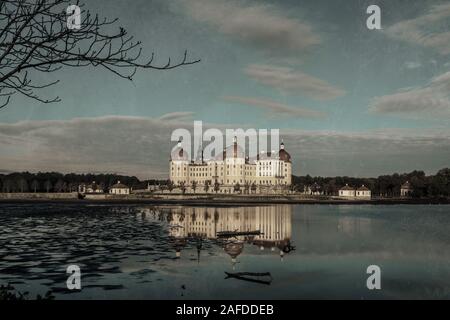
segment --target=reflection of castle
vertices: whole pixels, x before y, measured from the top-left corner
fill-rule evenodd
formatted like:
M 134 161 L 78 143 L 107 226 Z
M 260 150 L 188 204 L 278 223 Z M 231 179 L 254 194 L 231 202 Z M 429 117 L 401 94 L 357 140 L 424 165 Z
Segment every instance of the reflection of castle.
M 204 239 L 217 239 L 217 233 L 223 231 L 243 232 L 260 230 L 262 234 L 255 236 L 239 236 L 228 239 L 219 243 L 231 258 L 233 263 L 236 262 L 236 258 L 244 251 L 244 243 L 255 245 L 262 250 L 279 252 L 281 258 L 292 249 L 291 242 L 291 224 L 292 206 L 285 206 L 246 207 L 234 208 L 216 208 L 182 207 L 171 209 L 169 222 L 170 226 L 170 235 L 174 240 L 174 246 L 178 256 L 180 256 L 182 248 L 186 245 L 188 239 L 196 239 L 198 244 Z

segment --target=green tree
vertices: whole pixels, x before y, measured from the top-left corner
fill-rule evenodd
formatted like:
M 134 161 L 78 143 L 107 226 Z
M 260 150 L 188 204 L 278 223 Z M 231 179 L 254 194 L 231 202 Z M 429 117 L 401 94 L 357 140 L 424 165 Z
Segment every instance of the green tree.
M 216 193 L 217 194 L 220 189 L 220 183 L 217 181 L 215 181 L 214 186 L 214 190 Z
M 191 187 L 194 193 L 196 192 L 197 185 L 198 185 L 197 181 L 194 180 L 193 182 L 192 180 Z
M 257 187 L 254 181 L 251 186 L 252 193 L 256 193 Z
M 51 181 L 50 180 L 46 180 L 44 183 L 44 187 L 47 193 L 49 193 L 52 189 L 53 186 Z
M 38 189 L 39 191 L 39 184 L 38 180 L 34 179 L 31 183 L 31 188 L 35 194 L 37 191 Z
M 167 189 L 169 190 L 170 194 L 174 188 L 174 184 L 173 181 L 169 180 L 167 182 Z

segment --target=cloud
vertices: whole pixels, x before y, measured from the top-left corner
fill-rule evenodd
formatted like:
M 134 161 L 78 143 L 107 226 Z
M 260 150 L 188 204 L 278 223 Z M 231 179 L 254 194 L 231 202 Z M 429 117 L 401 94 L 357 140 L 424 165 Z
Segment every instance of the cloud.
M 391 114 L 398 115 L 410 118 L 418 117 L 435 118 L 450 117 L 450 71 L 432 79 L 427 85 L 420 87 L 408 88 L 400 90 L 393 94 L 374 98 L 369 107 L 370 112 L 377 114 Z
M 425 47 L 431 48 L 444 55 L 450 54 L 450 31 L 440 32 L 433 32 L 432 28 L 437 26 L 438 28 L 441 22 L 445 23 L 444 26 L 447 26 L 446 21 L 450 16 L 450 4 L 446 3 L 432 6 L 427 13 L 416 18 L 402 21 L 391 26 L 386 29 L 386 34 L 393 39 L 399 40 Z
M 409 62 L 405 62 L 405 67 L 408 69 L 416 69 L 421 67 L 423 65 L 419 62 L 407 61 Z
M 256 81 L 264 85 L 272 87 L 284 93 L 293 93 L 298 95 L 302 94 L 312 99 L 319 100 L 331 100 L 339 97 L 345 95 L 346 91 L 331 85 L 325 81 L 306 74 L 300 71 L 295 71 L 290 68 L 265 65 L 254 65 L 256 64 L 248 66 L 245 70 L 245 74 Z
M 52 170 L 64 172 L 112 172 L 133 175 L 143 178 L 154 177 L 164 179 L 168 178 L 168 163 L 170 150 L 176 143 L 170 141 L 171 132 L 177 128 L 185 128 L 192 132 L 193 122 L 161 121 L 157 118 L 147 118 L 115 116 L 96 118 L 80 118 L 69 120 L 31 121 L 23 121 L 11 124 L 0 124 L 0 168 L 5 171 L 48 171 Z M 443 167 L 448 166 L 450 155 L 450 129 L 431 131 L 404 130 L 396 129 L 379 131 L 349 132 L 294 130 L 281 130 L 281 136 L 284 140 L 288 151 L 293 157 L 294 174 L 370 176 L 393 172 L 403 172 L 418 169 L 434 172 Z
M 183 0 L 182 3 L 188 15 L 197 21 L 209 24 L 214 27 L 220 32 L 234 38 L 247 45 L 250 45 L 271 54 L 280 55 L 295 55 L 303 52 L 321 42 L 319 36 L 315 34 L 307 23 L 289 17 L 275 7 L 267 4 L 249 4 L 245 5 L 241 2 L 233 0 Z
M 309 109 L 297 107 L 293 107 L 286 105 L 273 101 L 265 99 L 246 97 L 230 96 L 226 96 L 221 99 L 229 102 L 241 104 L 255 107 L 263 109 L 267 111 L 271 117 L 291 117 L 307 119 L 317 119 L 326 118 L 326 113 Z
M 194 112 L 171 112 L 173 113 L 169 113 L 162 115 L 163 116 L 159 117 L 159 120 L 164 121 L 183 120 L 191 120 L 194 114 Z
M 448 167 L 448 160 L 450 156 L 450 131 L 448 128 L 443 130 L 384 129 L 380 130 L 370 130 L 362 132 L 354 132 L 319 130 L 282 130 L 281 134 L 284 139 L 286 147 L 293 157 L 293 169 L 296 174 L 304 175 L 306 174 L 326 176 L 348 175 L 350 176 L 371 177 L 394 172 L 402 173 L 422 169 L 429 173 L 435 173 L 441 168 Z

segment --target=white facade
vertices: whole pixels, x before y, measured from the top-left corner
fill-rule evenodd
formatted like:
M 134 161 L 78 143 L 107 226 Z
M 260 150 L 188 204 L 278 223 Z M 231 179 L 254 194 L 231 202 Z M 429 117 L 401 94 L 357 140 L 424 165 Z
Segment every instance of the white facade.
M 184 188 L 186 192 L 205 193 L 255 193 L 260 192 L 265 188 L 273 188 L 286 189 L 292 184 L 292 174 L 291 157 L 284 149 L 284 143 L 281 143 L 279 152 L 261 152 L 256 159 L 249 159 L 238 145 L 235 137 L 233 145 L 223 150 L 222 156 L 196 163 L 189 160 L 189 156 L 186 151 L 182 149 L 180 141 L 171 156 L 169 177 L 174 186 L 180 188 Z
M 401 187 L 400 192 L 401 197 L 408 197 L 412 195 L 413 189 L 409 182 L 410 181 L 406 181 Z
M 356 198 L 363 199 L 371 199 L 371 190 L 370 190 L 363 185 L 362 187 L 358 188 L 355 192 L 355 194 Z
M 371 199 L 371 192 L 368 188 L 363 185 L 359 188 L 355 190 L 354 188 L 349 186 L 346 183 L 346 186 L 345 186 L 339 190 L 339 197 L 350 199 L 362 199 L 360 200 L 367 199 Z
M 355 197 L 355 190 L 353 189 L 349 190 L 351 189 L 346 190 L 348 189 L 340 189 L 339 192 L 339 196 L 342 197 Z
M 112 186 L 111 187 L 109 191 L 110 194 L 121 195 L 129 195 L 130 193 L 130 189 L 129 187 L 125 185 L 120 183 L 120 181 L 118 181 L 117 184 L 116 184 Z

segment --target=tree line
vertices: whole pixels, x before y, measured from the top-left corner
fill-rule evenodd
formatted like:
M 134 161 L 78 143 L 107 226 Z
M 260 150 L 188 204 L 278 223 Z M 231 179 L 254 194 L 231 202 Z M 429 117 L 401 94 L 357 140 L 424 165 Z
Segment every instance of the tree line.
M 364 185 L 372 191 L 372 195 L 386 197 L 399 197 L 401 185 L 408 181 L 412 188 L 412 196 L 417 198 L 424 197 L 450 197 L 450 168 L 440 169 L 435 175 L 427 175 L 422 171 L 413 171 L 409 173 L 386 175 L 382 175 L 376 178 L 333 177 L 292 176 L 292 190 L 302 192 L 308 188 L 313 192 L 319 192 L 325 195 L 337 195 L 339 189 L 346 185 L 357 188 Z M 176 187 L 168 180 L 139 180 L 138 177 L 113 174 L 64 174 L 56 172 L 34 173 L 24 172 L 6 174 L 0 174 L 0 191 L 5 193 L 20 192 L 76 192 L 81 184 L 89 184 L 94 182 L 105 191 L 118 181 L 134 189 L 146 189 L 148 184 L 157 185 L 161 188 L 170 190 Z M 216 190 L 219 186 L 212 184 L 201 188 Z M 235 187 L 245 189 L 247 186 L 237 186 Z
M 17 173 L 5 174 L 0 175 L 0 190 L 5 193 L 22 192 L 77 192 L 80 185 L 87 184 L 96 183 L 98 187 L 106 191 L 114 184 L 118 181 L 134 189 L 143 189 L 147 188 L 147 183 L 153 184 L 157 180 L 150 180 L 140 181 L 136 176 L 128 176 L 113 174 L 78 174 L 72 173 L 68 174 L 64 174 L 56 172 L 35 173 L 23 172 Z
M 416 198 L 429 197 L 450 197 L 450 168 L 445 168 L 440 170 L 434 175 L 427 176 L 423 171 L 413 171 L 409 173 L 386 175 L 382 175 L 376 178 L 359 178 L 343 176 L 344 177 L 314 177 L 308 176 L 293 176 L 293 181 L 292 188 L 297 191 L 302 191 L 309 187 L 312 192 L 319 192 L 325 195 L 337 195 L 339 189 L 346 185 L 357 188 L 363 185 L 370 189 L 373 196 L 390 197 L 396 197 L 400 196 L 400 191 L 401 185 L 408 181 L 413 190 L 411 196 Z

